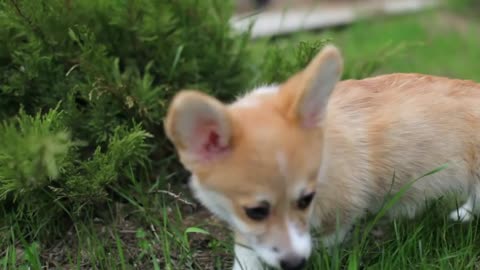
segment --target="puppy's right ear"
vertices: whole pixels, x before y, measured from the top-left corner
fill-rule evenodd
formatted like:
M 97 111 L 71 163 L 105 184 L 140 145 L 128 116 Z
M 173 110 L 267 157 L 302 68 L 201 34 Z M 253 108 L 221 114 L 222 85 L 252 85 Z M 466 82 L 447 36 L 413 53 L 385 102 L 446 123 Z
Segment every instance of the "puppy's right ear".
M 167 137 L 171 140 L 179 152 L 191 161 L 200 162 L 205 162 L 216 159 L 220 157 L 231 149 L 232 133 L 232 125 L 230 116 L 224 104 L 212 97 L 197 91 L 185 90 L 178 93 L 173 99 L 169 107 L 164 125 Z
M 333 45 L 326 45 L 310 62 L 292 81 L 287 82 L 287 86 L 281 92 L 284 107 L 288 114 L 289 118 L 295 121 L 304 128 L 308 128 L 317 127 L 325 117 L 328 100 L 336 85 L 341 78 L 343 71 L 343 58 L 339 49 Z

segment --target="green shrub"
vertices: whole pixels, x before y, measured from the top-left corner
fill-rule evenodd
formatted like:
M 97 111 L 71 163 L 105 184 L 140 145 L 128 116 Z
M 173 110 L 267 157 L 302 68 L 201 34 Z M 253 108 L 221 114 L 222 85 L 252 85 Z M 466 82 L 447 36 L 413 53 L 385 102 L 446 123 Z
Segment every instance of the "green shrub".
M 80 1 L 58 0 L 46 1 L 9 0 L 0 2 L 0 109 L 0 119 L 3 123 L 0 130 L 0 214 L 7 216 L 14 214 L 15 218 L 28 231 L 28 224 L 52 224 L 65 217 L 77 216 L 96 205 L 112 199 L 109 187 L 125 184 L 131 173 L 149 172 L 151 152 L 155 150 L 163 155 L 171 155 L 163 136 L 161 122 L 170 98 L 181 88 L 197 88 L 224 98 L 234 96 L 236 90 L 244 88 L 248 80 L 247 52 L 246 45 L 248 34 L 233 34 L 228 23 L 232 7 L 230 1 L 216 0 L 155 1 L 141 0 L 90 0 Z

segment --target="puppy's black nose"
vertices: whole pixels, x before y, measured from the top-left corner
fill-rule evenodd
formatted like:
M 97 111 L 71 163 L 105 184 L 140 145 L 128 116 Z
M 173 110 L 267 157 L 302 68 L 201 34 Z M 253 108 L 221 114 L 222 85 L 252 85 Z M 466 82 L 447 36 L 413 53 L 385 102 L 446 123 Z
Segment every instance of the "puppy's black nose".
M 292 256 L 288 257 L 284 258 L 286 259 L 281 260 L 280 265 L 282 269 L 283 270 L 302 270 L 306 265 L 306 259 L 302 257 Z

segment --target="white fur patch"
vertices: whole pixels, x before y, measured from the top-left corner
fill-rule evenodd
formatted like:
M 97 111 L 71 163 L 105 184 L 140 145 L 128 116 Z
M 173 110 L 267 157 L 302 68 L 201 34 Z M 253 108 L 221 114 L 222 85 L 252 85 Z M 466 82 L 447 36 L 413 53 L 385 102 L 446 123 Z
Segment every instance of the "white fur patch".
M 474 217 L 469 208 L 470 207 L 465 207 L 463 206 L 458 209 L 450 213 L 449 217 L 454 221 L 467 222 L 473 220 Z
M 280 267 L 280 262 L 285 256 L 294 255 L 300 257 L 307 258 L 311 255 L 312 245 L 311 238 L 309 232 L 302 231 L 292 222 L 286 222 L 287 231 L 277 231 L 277 233 L 269 236 L 274 242 L 266 243 L 258 243 L 254 240 L 251 239 L 250 243 L 255 252 L 261 260 L 270 266 L 276 268 Z M 281 243 L 276 241 L 277 240 L 288 236 L 288 240 Z M 274 250 L 275 246 L 278 250 Z
M 287 221 L 287 225 L 288 233 L 292 247 L 293 250 L 292 250 L 295 255 L 300 256 L 307 258 L 310 256 L 311 250 L 311 238 L 309 233 L 307 232 L 303 232 L 298 230 L 297 226 L 293 223 Z
M 241 97 L 238 98 L 232 105 L 232 106 L 249 107 L 254 107 L 259 105 L 260 103 L 258 97 L 260 95 L 273 95 L 277 93 L 279 89 L 277 85 L 266 85 L 268 86 L 263 86 L 255 89 L 249 92 L 245 95 Z
M 480 184 L 479 186 L 478 184 L 473 187 L 467 200 L 463 205 L 456 210 L 450 213 L 449 218 L 455 221 L 468 222 L 474 219 L 476 214 L 477 216 L 480 212 L 479 206 L 480 196 Z
M 470 197 L 463 205 L 456 210 L 451 212 L 449 216 L 453 221 L 457 221 L 466 222 L 473 220 L 474 216 L 473 214 L 474 204 L 474 198 Z
M 235 245 L 234 249 L 235 255 L 235 259 L 234 263 L 233 270 L 259 270 L 263 269 L 263 268 L 262 264 L 258 258 L 256 253 L 252 250 L 243 246 L 239 245 Z
M 257 88 L 252 91 L 251 94 L 276 94 L 278 91 L 278 85 L 272 84 L 274 85 L 268 85 L 260 87 Z
M 233 104 L 232 105 L 236 107 L 255 107 L 259 105 L 259 104 L 258 100 L 251 97 L 245 97 L 241 99 L 240 99 Z
M 272 247 L 258 246 L 254 246 L 254 249 L 256 253 L 261 259 L 263 261 L 270 266 L 276 268 L 278 268 L 280 264 L 279 263 L 280 259 L 279 254 L 274 252 L 271 248 Z M 260 268 L 258 269 L 262 269 L 264 268 Z

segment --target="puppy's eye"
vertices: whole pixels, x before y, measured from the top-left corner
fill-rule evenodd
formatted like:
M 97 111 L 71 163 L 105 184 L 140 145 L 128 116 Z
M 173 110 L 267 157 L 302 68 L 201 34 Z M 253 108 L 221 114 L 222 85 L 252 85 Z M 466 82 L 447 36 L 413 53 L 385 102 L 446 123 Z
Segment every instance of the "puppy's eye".
M 251 219 L 256 221 L 260 221 L 266 219 L 268 216 L 270 211 L 270 207 L 268 203 L 263 203 L 262 205 L 255 207 L 245 207 L 245 212 L 247 216 Z
M 314 197 L 315 193 L 316 192 L 312 192 L 312 193 L 307 194 L 300 198 L 297 202 L 297 207 L 302 210 L 308 208 L 312 201 Z

